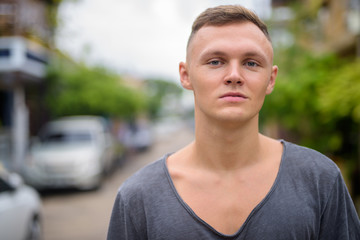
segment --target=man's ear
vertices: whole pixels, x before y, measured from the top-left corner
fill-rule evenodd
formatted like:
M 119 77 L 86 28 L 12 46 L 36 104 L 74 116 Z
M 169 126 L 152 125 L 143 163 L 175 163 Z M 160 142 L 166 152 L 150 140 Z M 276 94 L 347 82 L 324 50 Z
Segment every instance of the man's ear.
M 266 94 L 271 94 L 274 88 L 276 80 L 276 78 L 278 71 L 278 66 L 274 65 L 273 67 L 272 65 L 272 70 L 270 78 L 268 84 L 266 91 Z
M 184 88 L 189 90 L 193 90 L 192 85 L 190 81 L 189 74 L 187 66 L 187 64 L 183 62 L 180 62 L 179 67 L 179 72 L 181 84 Z

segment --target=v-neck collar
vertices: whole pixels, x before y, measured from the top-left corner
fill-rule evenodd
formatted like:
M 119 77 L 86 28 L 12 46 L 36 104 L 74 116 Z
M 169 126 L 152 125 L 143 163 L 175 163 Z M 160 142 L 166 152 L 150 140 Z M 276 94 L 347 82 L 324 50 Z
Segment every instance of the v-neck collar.
M 192 209 L 182 198 L 175 187 L 175 186 L 169 172 L 167 165 L 167 158 L 172 154 L 166 154 L 163 158 L 163 165 L 165 173 L 171 188 L 173 191 L 177 199 L 180 203 L 191 216 L 210 230 L 221 237 L 226 238 L 233 238 L 239 236 L 246 226 L 247 224 L 252 218 L 262 207 L 268 200 L 278 185 L 279 179 L 282 174 L 283 170 L 283 163 L 285 158 L 286 152 L 287 142 L 283 140 L 280 140 L 283 146 L 283 152 L 282 152 L 280 164 L 278 172 L 273 184 L 269 191 L 266 195 L 253 209 L 237 232 L 231 235 L 224 234 L 218 231 L 213 227 L 197 215 Z

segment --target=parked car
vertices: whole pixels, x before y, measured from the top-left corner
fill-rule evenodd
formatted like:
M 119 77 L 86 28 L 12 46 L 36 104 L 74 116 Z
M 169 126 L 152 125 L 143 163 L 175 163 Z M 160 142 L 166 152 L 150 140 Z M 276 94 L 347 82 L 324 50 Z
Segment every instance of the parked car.
M 37 192 L 32 188 L 24 184 L 22 178 L 17 174 L 8 172 L 0 165 L 0 239 L 17 240 L 22 240 L 26 239 L 33 240 L 40 240 L 42 235 L 41 212 L 42 207 L 41 200 Z
M 38 189 L 62 188 L 73 187 L 85 190 L 92 189 L 96 189 L 100 187 L 105 173 L 111 169 L 116 159 L 116 145 L 104 119 L 96 116 L 74 116 L 72 117 L 65 117 L 48 123 L 39 134 L 39 139 L 33 143 L 28 154 L 24 168 L 24 175 L 26 182 Z

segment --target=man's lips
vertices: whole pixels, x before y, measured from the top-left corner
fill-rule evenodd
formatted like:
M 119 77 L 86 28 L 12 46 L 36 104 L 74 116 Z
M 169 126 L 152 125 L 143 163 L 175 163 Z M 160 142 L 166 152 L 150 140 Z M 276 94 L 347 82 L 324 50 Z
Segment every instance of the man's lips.
M 219 97 L 221 98 L 238 98 L 247 99 L 247 98 L 244 94 L 236 92 L 230 92 L 225 94 L 221 96 Z
M 226 102 L 231 103 L 239 103 L 247 100 L 248 98 L 247 96 L 241 93 L 237 92 L 229 92 L 225 94 L 224 93 L 221 97 L 220 95 L 220 99 Z

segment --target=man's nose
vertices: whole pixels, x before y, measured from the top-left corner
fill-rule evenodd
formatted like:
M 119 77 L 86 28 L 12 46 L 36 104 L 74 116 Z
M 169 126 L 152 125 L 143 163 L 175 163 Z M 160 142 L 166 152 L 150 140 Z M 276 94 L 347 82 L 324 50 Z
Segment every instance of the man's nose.
M 226 77 L 225 76 L 224 81 L 225 85 L 235 84 L 240 85 L 244 84 L 243 83 L 243 79 L 241 73 L 241 65 L 238 63 L 231 63 L 233 64 L 229 64 Z

